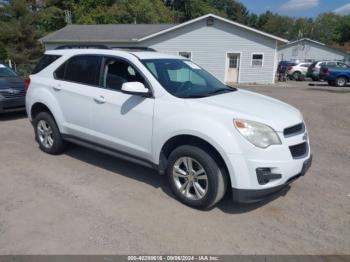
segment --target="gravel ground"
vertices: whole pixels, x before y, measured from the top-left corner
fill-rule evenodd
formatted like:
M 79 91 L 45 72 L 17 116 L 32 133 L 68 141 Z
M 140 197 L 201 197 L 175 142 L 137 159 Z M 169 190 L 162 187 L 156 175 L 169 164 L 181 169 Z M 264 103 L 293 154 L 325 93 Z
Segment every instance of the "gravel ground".
M 42 153 L 34 141 L 31 125 L 23 114 L 0 115 L 0 179 L 0 254 L 170 254 L 350 254 L 350 88 L 337 89 L 319 85 L 311 87 L 303 83 L 290 82 L 279 86 L 243 87 L 285 101 L 299 108 L 303 112 L 309 130 L 314 158 L 313 165 L 307 174 L 273 199 L 258 204 L 244 205 L 234 205 L 228 196 L 215 208 L 209 211 L 198 211 L 185 206 L 176 201 L 167 187 L 166 180 L 154 171 L 89 150 L 73 145 L 64 155 L 52 156 Z

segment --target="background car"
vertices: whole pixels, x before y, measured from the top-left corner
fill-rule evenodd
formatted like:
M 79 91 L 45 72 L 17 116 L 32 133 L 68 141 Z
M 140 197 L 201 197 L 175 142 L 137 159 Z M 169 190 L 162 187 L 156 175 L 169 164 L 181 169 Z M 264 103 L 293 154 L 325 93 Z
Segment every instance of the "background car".
M 17 111 L 21 111 L 25 109 L 25 84 L 23 79 L 14 71 L 10 68 L 5 65 L 0 64 L 0 113 L 3 113 Z
M 287 70 L 287 74 L 290 79 L 293 79 L 298 81 L 302 81 L 306 76 L 306 75 L 308 68 L 311 64 L 311 63 L 302 62 L 293 66 L 289 66 Z
M 314 61 L 309 67 L 306 76 L 310 78 L 314 81 L 319 81 L 320 79 L 320 70 L 322 66 L 327 67 L 332 67 L 341 66 L 345 63 L 337 61 Z
M 335 66 L 322 66 L 320 70 L 320 79 L 327 81 L 329 85 L 342 87 L 346 86 L 349 81 L 350 83 L 350 66 L 344 63 L 339 63 Z

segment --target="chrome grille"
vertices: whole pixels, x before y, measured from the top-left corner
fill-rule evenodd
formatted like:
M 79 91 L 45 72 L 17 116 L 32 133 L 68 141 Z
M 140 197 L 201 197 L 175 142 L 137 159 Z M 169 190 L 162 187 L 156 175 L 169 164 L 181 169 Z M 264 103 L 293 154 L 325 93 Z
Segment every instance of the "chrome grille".
M 4 97 L 5 98 L 20 98 L 25 96 L 25 89 L 22 87 L 11 87 L 13 88 L 9 87 L 11 88 L 1 89 L 0 90 L 0 95 Z

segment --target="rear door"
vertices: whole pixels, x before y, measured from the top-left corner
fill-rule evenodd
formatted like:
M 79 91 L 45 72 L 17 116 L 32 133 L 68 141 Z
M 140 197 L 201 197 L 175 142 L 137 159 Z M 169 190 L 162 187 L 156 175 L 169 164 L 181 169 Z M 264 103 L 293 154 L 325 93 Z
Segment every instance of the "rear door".
M 92 131 L 91 118 L 91 109 L 95 95 L 96 89 L 98 89 L 102 57 L 97 55 L 78 55 L 73 57 L 72 57 L 57 69 L 54 74 L 55 80 L 52 87 L 63 114 L 64 120 L 63 124 L 69 135 L 84 137 L 90 141 Z

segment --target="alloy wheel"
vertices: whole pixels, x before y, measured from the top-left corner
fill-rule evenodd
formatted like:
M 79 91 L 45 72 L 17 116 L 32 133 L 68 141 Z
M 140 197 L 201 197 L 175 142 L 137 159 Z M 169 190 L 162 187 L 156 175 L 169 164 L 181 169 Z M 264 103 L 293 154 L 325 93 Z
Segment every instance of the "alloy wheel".
M 44 147 L 49 149 L 50 148 L 52 147 L 54 143 L 53 132 L 51 126 L 44 120 L 40 120 L 37 125 L 37 135 L 40 142 Z
M 173 167 L 172 174 L 175 185 L 178 191 L 184 196 L 189 199 L 194 200 L 199 200 L 203 198 L 207 194 L 208 188 L 208 178 L 205 170 L 201 164 L 193 158 L 189 157 L 180 157 L 175 163 Z

